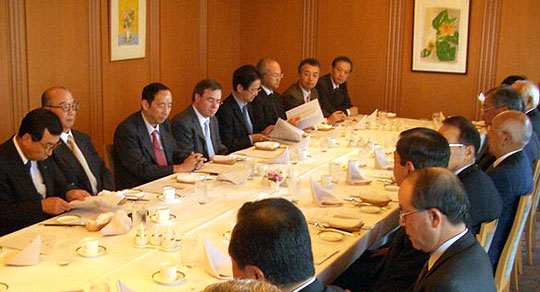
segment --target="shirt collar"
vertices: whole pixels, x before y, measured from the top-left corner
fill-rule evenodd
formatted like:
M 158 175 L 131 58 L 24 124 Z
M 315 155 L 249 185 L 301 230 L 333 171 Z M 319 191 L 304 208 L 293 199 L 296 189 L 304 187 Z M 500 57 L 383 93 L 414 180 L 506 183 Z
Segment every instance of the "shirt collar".
M 468 229 L 469 228 L 465 228 L 462 232 L 451 238 L 444 243 L 440 246 L 431 254 L 429 259 L 428 262 L 428 270 L 431 270 L 437 261 L 448 248 L 467 233 Z
M 306 97 L 311 93 L 307 91 L 299 84 L 298 84 L 301 90 L 303 95 L 303 99 L 306 100 Z
M 471 163 L 455 171 L 454 174 L 457 175 L 460 173 L 465 169 L 474 164 L 475 163 Z
M 271 95 L 273 92 L 273 90 L 269 89 L 263 85 L 261 83 L 261 89 L 265 91 L 264 92 L 268 95 Z
M 235 100 L 241 109 L 243 109 L 244 106 L 248 104 L 247 103 L 242 101 L 236 97 L 234 93 L 232 95 Z
M 534 107 L 530 109 L 525 112 L 527 114 L 535 109 Z
M 24 165 L 29 161 L 24 154 L 19 146 L 15 135 L 12 139 L 16 149 Z
M 522 150 L 522 148 L 515 150 L 505 154 L 502 156 L 498 158 L 494 161 L 492 165 L 494 169 L 496 167 L 501 163 L 507 158 L 515 153 L 516 153 Z
M 153 130 L 157 130 L 159 134 L 159 124 L 154 128 L 147 120 L 141 110 L 141 115 L 143 119 L 146 126 L 147 130 L 150 135 L 155 131 Z
M 299 286 L 296 287 L 290 290 L 286 289 L 284 290 L 287 292 L 297 292 L 303 289 L 313 283 L 316 279 L 315 277 L 312 277 L 306 281 Z
M 68 137 L 71 136 L 73 137 L 71 130 L 70 130 L 66 133 L 67 132 L 62 132 L 60 136 L 60 138 L 63 142 L 67 144 Z
M 336 84 L 333 80 L 332 76 L 330 76 L 330 79 L 334 90 L 337 88 L 339 88 L 339 84 Z
M 205 117 L 201 115 L 198 111 L 195 106 L 192 105 L 194 112 L 195 112 L 199 122 L 202 128 L 204 128 L 204 124 L 210 119 L 209 117 Z

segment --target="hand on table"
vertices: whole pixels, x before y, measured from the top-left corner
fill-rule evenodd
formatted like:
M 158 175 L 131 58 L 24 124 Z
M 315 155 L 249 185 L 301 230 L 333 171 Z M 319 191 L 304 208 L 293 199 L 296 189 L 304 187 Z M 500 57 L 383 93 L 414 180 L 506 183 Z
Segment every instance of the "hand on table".
M 333 113 L 327 118 L 328 124 L 334 125 L 333 124 L 344 121 L 346 117 L 346 114 L 341 111 L 337 111 Z
M 86 198 L 91 196 L 89 193 L 84 190 L 79 189 L 75 189 L 67 192 L 66 193 L 66 198 L 68 202 L 70 202 L 74 200 L 81 200 L 82 202 Z
M 189 172 L 197 169 L 201 167 L 206 160 L 202 154 L 198 153 L 194 153 L 192 152 L 183 162 L 182 164 L 178 165 L 174 165 L 173 170 L 174 173 L 183 172 Z
M 269 141 L 270 139 L 270 138 L 263 134 L 254 134 L 250 135 L 251 138 L 253 143 L 265 141 Z
M 61 198 L 57 197 L 50 197 L 43 199 L 41 202 L 42 211 L 47 214 L 52 215 L 58 215 L 67 211 L 71 211 L 71 208 L 68 202 L 67 202 Z
M 261 133 L 261 134 L 265 135 L 269 135 L 275 127 L 275 125 L 270 125 L 266 127 Z

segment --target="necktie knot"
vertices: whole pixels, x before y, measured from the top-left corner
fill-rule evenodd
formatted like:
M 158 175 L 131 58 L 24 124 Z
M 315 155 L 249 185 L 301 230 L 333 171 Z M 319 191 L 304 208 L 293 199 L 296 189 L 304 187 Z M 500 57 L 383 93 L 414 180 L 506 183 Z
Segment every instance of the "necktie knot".
M 24 165 L 26 171 L 29 172 L 30 172 L 31 166 L 31 162 L 29 159 Z

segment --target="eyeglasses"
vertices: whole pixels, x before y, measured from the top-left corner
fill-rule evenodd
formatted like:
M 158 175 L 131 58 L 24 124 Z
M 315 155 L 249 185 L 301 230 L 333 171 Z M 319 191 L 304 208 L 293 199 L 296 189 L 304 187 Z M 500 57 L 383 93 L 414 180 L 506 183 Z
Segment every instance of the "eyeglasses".
M 456 143 L 449 143 L 449 147 L 451 148 L 454 147 L 458 148 L 456 147 L 464 147 L 465 145 L 466 144 Z
M 407 212 L 402 212 L 401 208 L 400 210 L 399 217 L 400 221 L 404 222 L 406 217 L 413 214 L 426 211 L 427 210 L 415 210 Z
M 278 78 L 280 79 L 284 77 L 284 73 L 273 73 L 269 74 L 269 75 L 274 78 Z
M 61 108 L 63 112 L 67 113 L 71 111 L 78 111 L 80 108 L 80 104 L 77 102 L 75 102 L 71 104 L 63 104 L 58 106 L 48 105 L 44 107 L 55 108 Z
M 32 141 L 37 142 L 40 144 L 45 152 L 46 153 L 50 151 L 53 151 L 62 143 L 59 139 L 59 141 L 55 143 L 45 142 L 46 143 L 41 142 L 41 140 L 34 136 L 31 136 L 32 140 Z
M 249 92 L 254 95 L 257 95 L 261 90 L 260 86 L 259 88 L 253 89 L 248 89 L 248 93 Z
M 219 99 L 204 97 L 205 100 L 210 103 L 214 103 L 220 105 L 223 103 L 220 99 Z

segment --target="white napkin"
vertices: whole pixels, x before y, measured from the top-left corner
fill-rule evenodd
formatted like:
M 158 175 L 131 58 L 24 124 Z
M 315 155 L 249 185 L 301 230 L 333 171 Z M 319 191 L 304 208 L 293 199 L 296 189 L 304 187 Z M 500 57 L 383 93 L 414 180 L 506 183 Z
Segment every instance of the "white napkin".
M 117 288 L 118 292 L 134 292 L 136 291 L 130 288 L 122 282 L 119 279 L 117 282 Z
M 445 120 L 446 118 L 441 110 L 439 116 L 440 122 L 441 122 Z
M 311 189 L 312 193 L 313 201 L 314 204 L 320 207 L 327 207 L 340 206 L 344 204 L 341 202 L 333 196 L 332 196 L 330 192 L 324 188 L 318 185 L 312 178 L 311 181 Z
M 348 171 L 346 181 L 350 184 L 357 184 L 365 180 L 365 178 L 362 174 L 362 171 L 359 169 L 358 164 L 353 161 L 349 161 L 348 166 Z
M 309 145 L 311 136 L 309 135 L 303 139 L 298 143 L 297 143 L 296 147 L 301 150 L 306 150 Z
M 246 168 L 237 168 L 239 169 L 234 169 L 221 174 L 218 177 L 219 180 L 224 180 L 229 181 L 236 185 L 242 184 L 246 182 L 250 175 L 250 170 Z
M 72 208 L 86 209 L 103 208 L 115 208 L 121 200 L 123 200 L 125 197 L 122 191 L 114 192 L 104 190 L 97 194 L 99 195 L 87 197 L 84 201 L 76 200 L 69 203 Z
M 392 168 L 392 166 L 383 153 L 379 150 L 374 150 L 375 154 L 375 168 L 380 169 L 387 169 Z
M 353 127 L 356 129 L 362 130 L 366 129 L 366 123 L 368 116 L 366 115 L 364 115 L 360 121 L 356 123 L 357 124 Z
M 479 102 L 480 101 L 482 104 L 485 100 L 485 95 L 481 92 L 478 96 L 477 98 Z
M 342 230 L 344 230 L 352 232 L 359 231 L 360 229 L 364 224 L 363 220 L 361 219 L 352 219 L 338 218 L 332 217 L 328 219 L 327 224 L 331 227 Z
M 378 109 L 377 109 L 373 111 L 367 118 L 366 122 L 374 123 L 376 122 L 377 112 L 378 114 Z
M 204 250 L 204 267 L 207 272 L 211 275 L 219 279 L 228 279 L 232 278 L 232 263 L 230 257 L 228 256 L 217 248 L 213 246 L 207 238 L 203 238 Z
M 102 235 L 105 236 L 119 235 L 127 233 L 130 229 L 132 225 L 132 221 L 124 210 L 117 210 L 114 216 L 110 222 L 104 227 L 101 230 Z
M 33 239 L 31 243 L 26 246 L 22 251 L 12 252 L 5 256 L 5 265 L 22 266 L 28 266 L 35 265 L 39 263 L 39 256 L 42 243 L 41 236 L 39 235 Z
M 269 162 L 266 163 L 271 164 L 288 164 L 290 160 L 290 154 L 288 146 L 282 153 L 275 157 L 267 161 Z

